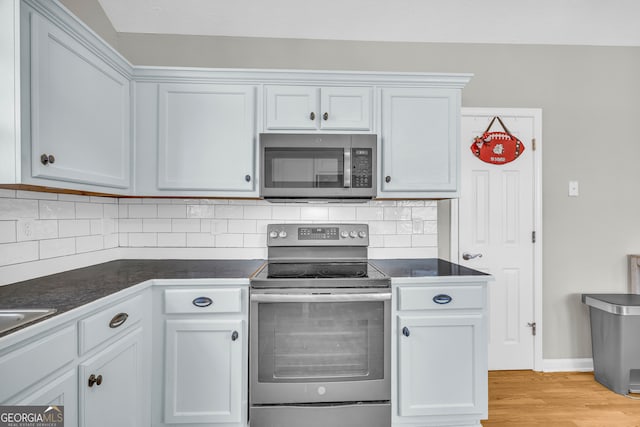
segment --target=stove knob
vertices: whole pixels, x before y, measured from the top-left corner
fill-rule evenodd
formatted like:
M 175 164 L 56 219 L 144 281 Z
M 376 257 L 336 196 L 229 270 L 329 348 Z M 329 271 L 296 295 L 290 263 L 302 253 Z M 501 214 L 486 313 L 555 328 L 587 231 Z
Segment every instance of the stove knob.
M 365 238 L 366 236 L 366 232 L 364 231 L 360 231 L 359 233 L 358 231 L 358 236 L 361 238 Z
M 279 236 L 281 238 L 286 238 L 287 236 L 287 232 L 283 230 L 284 231 L 280 231 Z
M 269 237 L 274 239 L 278 237 L 278 232 L 276 231 L 272 231 L 269 233 Z
M 355 231 L 351 231 L 349 234 L 350 237 L 353 238 L 357 237 L 357 232 Z
M 342 231 L 340 234 L 342 238 L 347 238 L 349 235 L 350 234 L 346 231 Z

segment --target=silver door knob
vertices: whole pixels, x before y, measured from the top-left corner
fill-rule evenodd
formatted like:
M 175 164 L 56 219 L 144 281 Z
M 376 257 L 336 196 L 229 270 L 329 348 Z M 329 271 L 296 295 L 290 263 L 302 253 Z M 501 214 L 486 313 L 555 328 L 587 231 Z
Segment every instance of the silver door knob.
M 472 254 L 466 252 L 462 254 L 462 258 L 465 260 L 469 260 L 477 258 L 481 258 L 483 256 L 482 253 Z

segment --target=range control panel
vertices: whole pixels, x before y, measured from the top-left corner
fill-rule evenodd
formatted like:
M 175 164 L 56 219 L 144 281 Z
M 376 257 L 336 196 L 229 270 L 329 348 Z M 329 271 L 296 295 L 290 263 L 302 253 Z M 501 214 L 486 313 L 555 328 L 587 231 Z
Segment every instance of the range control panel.
M 368 246 L 369 242 L 368 224 L 269 224 L 267 227 L 267 246 Z

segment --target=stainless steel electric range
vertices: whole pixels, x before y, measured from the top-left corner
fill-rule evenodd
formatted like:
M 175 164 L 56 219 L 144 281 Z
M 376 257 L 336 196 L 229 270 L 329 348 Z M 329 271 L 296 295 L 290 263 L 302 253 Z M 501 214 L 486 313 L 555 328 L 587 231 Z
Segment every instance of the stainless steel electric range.
M 351 427 L 355 426 L 386 427 L 390 426 L 390 302 L 391 298 L 390 279 L 367 261 L 368 227 L 364 224 L 274 224 L 268 226 L 268 262 L 252 277 L 250 295 L 250 423 L 252 427 Z

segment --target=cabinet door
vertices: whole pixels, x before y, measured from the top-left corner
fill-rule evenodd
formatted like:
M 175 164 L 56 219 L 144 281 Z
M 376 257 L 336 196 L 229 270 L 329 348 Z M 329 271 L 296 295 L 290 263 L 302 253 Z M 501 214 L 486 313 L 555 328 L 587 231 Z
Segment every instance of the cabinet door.
M 266 129 L 271 130 L 313 130 L 317 129 L 320 118 L 318 107 L 318 98 L 319 88 L 310 86 L 265 86 L 266 120 Z
M 64 407 L 64 425 L 73 427 L 77 425 L 78 398 L 77 375 L 75 367 L 56 378 L 44 382 L 38 386 L 36 391 L 16 403 L 19 405 L 52 405 Z
M 469 315 L 398 316 L 398 407 L 400 416 L 418 416 L 482 414 L 486 412 L 487 391 L 486 350 L 482 343 L 484 339 L 482 315 Z
M 242 410 L 242 383 L 248 379 L 243 377 L 242 345 L 246 345 L 246 337 L 243 337 L 242 320 L 233 320 L 190 319 L 186 320 L 166 320 L 165 359 L 165 423 L 240 423 Z
M 159 90 L 158 167 L 158 188 L 177 190 L 211 190 L 249 192 L 254 190 L 255 174 L 255 88 L 251 86 L 201 84 L 160 84 Z
M 143 379 L 141 358 L 143 345 L 142 336 L 142 328 L 138 329 L 126 336 L 85 362 L 79 366 L 80 414 L 80 427 L 138 427 L 142 425 L 143 410 L 142 383 Z M 95 383 L 94 378 L 101 381 Z
M 321 88 L 321 108 L 320 127 L 324 130 L 371 130 L 372 105 L 371 100 L 371 88 L 365 87 L 331 87 L 331 88 Z
M 452 197 L 456 195 L 458 183 L 458 124 L 460 111 L 459 90 L 420 88 L 388 88 L 382 90 L 381 98 L 382 108 L 382 143 L 380 197 Z
M 45 178 L 119 188 L 128 188 L 130 184 L 130 99 L 129 80 L 104 62 L 99 57 L 61 29 L 36 14 L 31 14 L 31 165 L 33 177 Z

